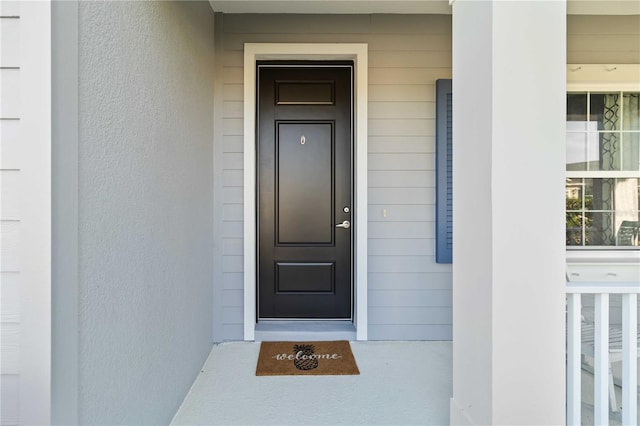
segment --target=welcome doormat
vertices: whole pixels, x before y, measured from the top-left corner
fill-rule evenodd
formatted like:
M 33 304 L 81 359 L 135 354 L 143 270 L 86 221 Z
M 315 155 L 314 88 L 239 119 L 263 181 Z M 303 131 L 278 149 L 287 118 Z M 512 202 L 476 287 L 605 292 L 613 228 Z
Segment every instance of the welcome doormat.
M 256 371 L 256 376 L 283 375 L 356 375 L 360 374 L 350 347 L 349 341 L 339 341 L 297 342 L 262 342 L 258 359 Z

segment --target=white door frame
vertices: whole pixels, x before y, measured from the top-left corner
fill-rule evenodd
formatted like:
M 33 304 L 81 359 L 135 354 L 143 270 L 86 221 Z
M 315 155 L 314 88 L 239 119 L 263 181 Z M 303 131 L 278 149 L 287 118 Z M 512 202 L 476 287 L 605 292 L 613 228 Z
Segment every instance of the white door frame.
M 256 103 L 256 60 L 354 60 L 355 88 L 354 117 L 355 185 L 354 207 L 355 211 L 354 291 L 354 321 L 356 328 L 356 339 L 367 340 L 367 164 L 367 122 L 368 44 L 315 44 L 245 43 L 244 48 L 244 340 L 254 340 L 256 321 L 256 273 L 257 265 L 256 228 L 257 209 L 256 204 L 256 135 L 255 131 Z

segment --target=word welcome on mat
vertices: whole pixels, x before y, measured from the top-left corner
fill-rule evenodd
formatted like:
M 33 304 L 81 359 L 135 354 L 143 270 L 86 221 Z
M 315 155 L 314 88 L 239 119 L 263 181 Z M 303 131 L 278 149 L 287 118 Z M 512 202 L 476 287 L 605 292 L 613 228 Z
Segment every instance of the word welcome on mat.
M 359 371 L 348 341 L 318 341 L 316 342 L 262 342 L 258 359 L 256 371 L 256 376 L 281 375 L 358 375 Z

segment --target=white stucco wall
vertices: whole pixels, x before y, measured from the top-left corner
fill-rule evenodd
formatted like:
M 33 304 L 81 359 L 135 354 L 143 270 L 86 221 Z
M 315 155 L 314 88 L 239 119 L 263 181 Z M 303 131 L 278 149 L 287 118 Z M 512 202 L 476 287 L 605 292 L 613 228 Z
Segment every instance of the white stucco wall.
M 158 2 L 79 2 L 75 22 L 77 26 L 76 46 L 67 44 L 74 34 L 65 34 L 53 51 L 77 50 L 77 67 L 70 63 L 68 72 L 77 72 L 77 160 L 57 156 L 54 163 L 54 193 L 77 200 L 77 210 L 61 204 L 54 209 L 56 239 L 53 247 L 66 237 L 64 231 L 77 232 L 77 247 L 67 240 L 68 256 L 77 256 L 77 296 L 70 285 L 65 296 L 65 282 L 58 281 L 55 310 L 63 313 L 67 307 L 77 312 L 77 389 L 66 398 L 77 398 L 75 420 L 72 401 L 66 401 L 67 411 L 55 419 L 63 424 L 76 420 L 83 424 L 168 424 L 207 356 L 212 342 L 213 164 L 213 90 L 214 28 L 213 13 L 208 3 Z M 58 151 L 73 150 L 73 132 L 60 127 L 61 122 L 73 124 L 73 118 L 55 113 Z M 73 268 L 73 262 L 57 257 L 54 277 L 73 280 L 74 270 L 65 275 L 64 268 Z M 54 371 L 54 387 L 74 386 L 58 371 Z M 56 328 L 75 320 L 54 315 L 54 335 L 64 331 Z M 68 348 L 59 348 L 54 355 L 54 366 L 67 351 L 74 356 L 73 341 Z M 53 78 L 64 78 L 65 64 L 58 59 Z M 65 214 L 78 215 L 77 225 L 63 219 Z M 69 171 L 77 167 L 76 177 Z

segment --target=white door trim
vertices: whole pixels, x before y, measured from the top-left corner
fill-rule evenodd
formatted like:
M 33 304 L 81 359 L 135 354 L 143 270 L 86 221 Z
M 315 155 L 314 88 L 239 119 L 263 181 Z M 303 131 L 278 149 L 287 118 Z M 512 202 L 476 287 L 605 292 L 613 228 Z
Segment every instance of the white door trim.
M 355 221 L 354 280 L 355 293 L 354 320 L 356 328 L 356 339 L 367 340 L 367 151 L 367 128 L 368 44 L 299 44 L 245 43 L 244 48 L 244 340 L 252 341 L 255 337 L 256 313 L 256 267 L 257 263 L 256 232 L 256 153 L 255 128 L 256 106 L 256 60 L 353 60 L 355 77 L 354 130 L 355 142 L 354 146 L 355 154 Z

